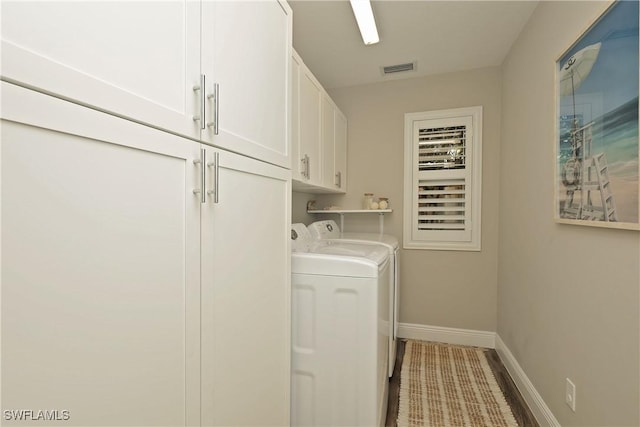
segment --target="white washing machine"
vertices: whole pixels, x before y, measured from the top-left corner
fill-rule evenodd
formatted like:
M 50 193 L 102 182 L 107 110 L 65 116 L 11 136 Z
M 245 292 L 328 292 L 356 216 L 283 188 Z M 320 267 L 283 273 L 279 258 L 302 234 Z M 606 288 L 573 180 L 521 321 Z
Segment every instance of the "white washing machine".
M 325 220 L 312 223 L 308 227 L 310 233 L 313 238 L 327 241 L 336 241 L 363 244 L 375 244 L 382 245 L 389 250 L 391 262 L 390 271 L 391 276 L 390 297 L 389 347 L 388 376 L 391 377 L 394 369 L 396 356 L 396 342 L 398 331 L 399 295 L 399 245 L 398 240 L 395 236 L 377 233 L 345 233 L 341 231 L 335 221 L 331 220 Z
M 385 426 L 388 394 L 388 373 L 389 273 L 389 251 L 381 246 L 336 242 L 324 242 L 313 239 L 304 224 L 293 224 L 291 233 L 292 243 L 292 403 L 291 419 L 293 426 Z

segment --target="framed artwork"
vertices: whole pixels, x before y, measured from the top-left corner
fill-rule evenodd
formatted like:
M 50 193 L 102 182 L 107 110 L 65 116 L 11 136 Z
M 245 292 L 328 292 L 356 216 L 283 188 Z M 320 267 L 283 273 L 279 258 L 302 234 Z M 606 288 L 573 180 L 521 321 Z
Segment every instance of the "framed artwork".
M 638 35 L 639 1 L 618 1 L 611 4 L 556 62 L 556 143 L 555 217 L 557 222 L 580 225 L 640 230 L 640 181 L 638 121 L 639 65 L 639 39 Z

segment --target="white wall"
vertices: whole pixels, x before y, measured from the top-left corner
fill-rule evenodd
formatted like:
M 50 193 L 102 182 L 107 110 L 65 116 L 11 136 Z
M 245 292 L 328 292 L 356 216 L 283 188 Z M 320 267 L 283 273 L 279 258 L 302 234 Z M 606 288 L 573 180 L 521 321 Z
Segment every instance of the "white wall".
M 503 64 L 502 139 L 500 170 L 500 205 L 498 297 L 498 333 L 562 426 L 640 426 L 640 360 L 639 356 L 640 318 L 640 237 L 639 232 L 555 224 L 553 220 L 554 164 L 554 79 L 555 61 L 607 6 L 601 2 L 541 2 Z M 565 380 L 568 376 L 577 386 L 576 413 L 565 404 Z

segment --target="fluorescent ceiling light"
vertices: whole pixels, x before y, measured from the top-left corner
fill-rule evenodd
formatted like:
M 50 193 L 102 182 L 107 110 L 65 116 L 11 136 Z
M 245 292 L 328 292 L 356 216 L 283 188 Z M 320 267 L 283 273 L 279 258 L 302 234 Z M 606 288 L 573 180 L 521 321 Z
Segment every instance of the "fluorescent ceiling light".
M 370 0 L 350 0 L 351 5 L 365 45 L 371 45 L 379 42 L 379 38 L 373 13 Z

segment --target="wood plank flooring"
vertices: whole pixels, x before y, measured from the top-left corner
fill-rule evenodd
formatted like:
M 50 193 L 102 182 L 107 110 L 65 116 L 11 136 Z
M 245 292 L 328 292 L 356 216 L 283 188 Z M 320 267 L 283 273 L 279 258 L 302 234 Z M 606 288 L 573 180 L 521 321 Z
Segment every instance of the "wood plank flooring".
M 487 359 L 496 379 L 508 402 L 519 427 L 539 427 L 539 426 L 500 359 L 497 353 L 494 349 L 487 349 L 486 352 Z M 404 355 L 406 340 L 398 340 L 398 346 L 396 354 L 396 362 L 392 378 L 390 378 L 388 407 L 386 421 L 386 427 L 397 427 L 397 420 L 399 405 L 400 381 L 400 373 L 402 361 Z

